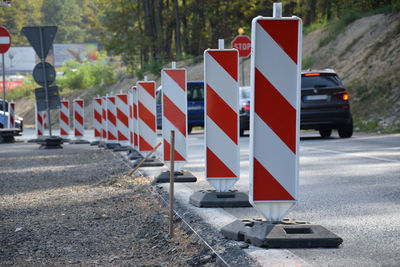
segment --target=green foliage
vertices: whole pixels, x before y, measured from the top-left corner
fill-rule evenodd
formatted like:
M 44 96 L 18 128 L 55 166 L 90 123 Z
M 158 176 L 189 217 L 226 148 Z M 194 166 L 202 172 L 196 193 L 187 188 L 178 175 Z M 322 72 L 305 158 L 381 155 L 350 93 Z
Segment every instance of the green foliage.
M 34 89 L 39 87 L 33 79 L 34 78 L 30 75 L 28 75 L 27 77 L 26 75 L 26 80 L 23 81 L 24 85 L 24 86 L 20 88 L 16 88 L 12 90 L 7 91 L 7 99 L 17 100 L 24 97 L 33 97 L 34 95 Z
M 62 71 L 65 73 L 62 77 L 57 77 L 57 83 L 60 87 L 62 91 L 70 89 L 84 89 L 88 88 L 99 87 L 103 85 L 107 85 L 112 84 L 115 80 L 115 70 L 108 64 L 104 64 L 104 70 L 103 67 L 103 60 L 104 56 L 102 55 L 95 61 L 91 61 L 87 60 L 82 63 L 77 62 L 71 59 L 63 63 Z
M 8 29 L 11 35 L 13 46 L 19 46 L 30 45 L 24 35 L 20 33 L 22 27 L 27 26 L 52 25 L 58 26 L 58 31 L 54 42 L 68 43 L 75 42 L 84 42 L 99 41 L 97 36 L 99 32 L 98 25 L 95 25 L 93 19 L 98 12 L 96 3 L 91 0 L 70 0 L 66 1 L 62 0 L 13 0 L 10 8 L 0 8 L 0 24 Z
M 312 68 L 315 61 L 315 57 L 313 55 L 309 55 L 311 56 L 308 56 L 302 60 L 302 69 L 307 69 Z

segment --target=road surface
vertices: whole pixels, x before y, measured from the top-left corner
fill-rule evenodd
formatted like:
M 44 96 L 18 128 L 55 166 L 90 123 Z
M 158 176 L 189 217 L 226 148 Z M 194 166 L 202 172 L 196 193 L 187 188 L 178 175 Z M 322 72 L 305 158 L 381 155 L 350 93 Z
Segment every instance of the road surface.
M 252 246 L 245 250 L 265 266 L 398 266 L 400 257 L 400 134 L 385 135 L 356 133 L 351 139 L 341 139 L 336 135 L 322 140 L 317 132 L 301 132 L 300 153 L 300 181 L 298 206 L 287 216 L 289 218 L 321 225 L 343 238 L 344 242 L 338 249 L 263 249 Z M 204 136 L 202 131 L 195 131 L 188 139 L 189 160 L 184 169 L 191 171 L 198 179 L 198 183 L 186 184 L 175 184 L 175 197 L 182 205 L 186 205 L 189 211 L 197 214 L 208 224 L 218 229 L 237 219 L 263 218 L 254 208 L 203 209 L 194 207 L 188 204 L 190 195 L 194 192 L 203 189 L 213 189 L 204 179 Z M 248 193 L 249 163 L 249 137 L 244 136 L 240 140 L 241 162 L 241 179 L 233 188 Z M 161 168 L 141 168 L 142 174 L 153 176 L 160 172 Z M 17 140 L 26 140 L 35 136 L 28 130 L 23 137 L 18 137 Z M 86 131 L 87 139 L 92 140 L 92 131 Z M 168 184 L 164 184 L 163 187 L 168 191 Z

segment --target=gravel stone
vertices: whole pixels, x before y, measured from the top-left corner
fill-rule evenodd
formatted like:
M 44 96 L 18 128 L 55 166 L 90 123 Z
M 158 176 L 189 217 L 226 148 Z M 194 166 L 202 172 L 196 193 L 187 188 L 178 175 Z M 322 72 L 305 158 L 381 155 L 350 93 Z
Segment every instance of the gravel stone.
M 168 210 L 160 202 L 148 177 L 127 177 L 129 170 L 118 155 L 110 151 L 86 145 L 64 145 L 64 149 L 50 150 L 39 150 L 36 144 L 15 143 L 0 145 L 0 266 L 69 266 L 73 265 L 84 266 L 216 266 L 216 257 L 207 249 L 203 248 L 179 222 L 175 226 L 175 238 L 170 238 L 168 234 Z

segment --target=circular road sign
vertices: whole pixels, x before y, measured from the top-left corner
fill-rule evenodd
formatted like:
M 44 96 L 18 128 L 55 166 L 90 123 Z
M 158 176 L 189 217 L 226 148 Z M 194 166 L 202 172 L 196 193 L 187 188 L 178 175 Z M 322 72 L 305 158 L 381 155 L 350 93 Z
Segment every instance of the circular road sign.
M 43 73 L 43 65 L 42 63 L 38 63 L 34 68 L 33 73 L 33 77 L 34 79 L 39 85 L 44 86 L 45 83 Z M 52 84 L 55 80 L 56 76 L 55 68 L 50 64 L 46 62 L 45 61 L 46 79 L 46 84 L 48 85 Z
M 235 37 L 231 44 L 231 46 L 239 51 L 239 57 L 247 57 L 250 55 L 251 51 L 251 39 L 247 36 L 243 35 L 239 35 Z
M 11 43 L 11 38 L 9 33 L 6 28 L 2 27 L 0 27 L 0 53 L 4 53 L 7 52 L 10 47 Z

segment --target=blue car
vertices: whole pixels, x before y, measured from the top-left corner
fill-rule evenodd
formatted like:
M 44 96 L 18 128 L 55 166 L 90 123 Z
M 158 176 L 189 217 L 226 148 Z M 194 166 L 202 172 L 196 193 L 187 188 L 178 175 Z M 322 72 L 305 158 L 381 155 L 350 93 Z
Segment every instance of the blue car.
M 204 81 L 187 81 L 187 102 L 188 108 L 187 106 L 188 118 L 188 133 L 190 133 L 195 126 L 199 126 L 204 127 Z M 162 129 L 162 91 L 160 86 L 156 92 L 157 114 L 157 129 Z

